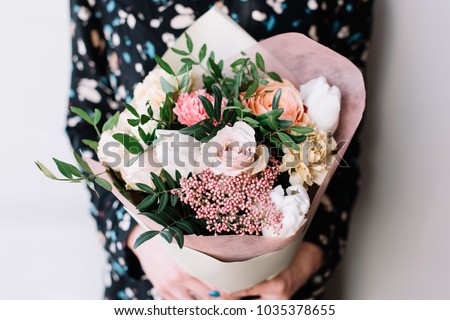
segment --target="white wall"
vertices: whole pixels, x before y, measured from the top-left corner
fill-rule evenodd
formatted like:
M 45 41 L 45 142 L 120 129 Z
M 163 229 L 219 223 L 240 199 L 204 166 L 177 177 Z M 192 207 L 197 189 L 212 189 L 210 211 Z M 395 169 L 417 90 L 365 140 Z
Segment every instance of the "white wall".
M 450 171 L 448 165 L 450 153 L 447 140 L 450 136 L 450 61 L 449 18 L 450 2 L 441 0 L 377 0 L 376 20 L 369 74 L 369 100 L 363 135 L 363 182 L 352 225 L 348 252 L 329 291 L 331 297 L 360 299 L 375 298 L 450 298 L 450 241 L 448 228 L 450 221 L 448 200 L 450 196 Z M 93 220 L 89 216 L 87 194 L 82 186 L 61 184 L 45 179 L 35 168 L 33 160 L 38 159 L 50 164 L 50 156 L 71 161 L 70 149 L 63 131 L 69 74 L 68 1 L 46 0 L 38 1 L 9 1 L 7 8 L 3 7 L 0 22 L 0 97 L 2 113 L 0 129 L 1 145 L 0 167 L 3 179 L 0 188 L 2 210 L 0 217 L 0 298 L 100 298 L 102 294 L 102 271 L 104 256 L 97 239 Z
M 355 210 L 347 254 L 330 290 L 330 296 L 355 299 L 391 299 L 450 298 L 450 204 L 450 171 L 449 167 L 450 151 L 448 140 L 450 136 L 450 2 L 439 0 L 418 1 L 404 0 L 376 0 L 376 17 L 369 68 L 368 91 L 368 100 L 363 137 L 363 178 L 360 197 Z
M 1 143 L 0 164 L 2 180 L 0 184 L 1 209 L 0 216 L 0 299 L 10 298 L 21 299 L 102 298 L 102 273 L 104 256 L 96 236 L 95 225 L 89 214 L 88 195 L 83 186 L 57 183 L 44 178 L 33 162 L 38 159 L 50 165 L 52 156 L 72 162 L 71 152 L 64 128 L 69 82 L 69 70 L 70 54 L 69 50 L 68 1 L 54 0 L 28 1 L 10 1 L 6 8 L 2 5 L 0 24 L 0 97 L 2 114 L 0 128 Z

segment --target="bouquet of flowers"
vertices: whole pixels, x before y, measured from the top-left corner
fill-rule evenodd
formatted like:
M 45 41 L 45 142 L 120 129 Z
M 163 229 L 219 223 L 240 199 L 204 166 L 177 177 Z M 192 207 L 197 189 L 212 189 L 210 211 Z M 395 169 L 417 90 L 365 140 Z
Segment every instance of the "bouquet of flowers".
M 84 141 L 97 155 L 99 162 L 84 158 L 75 151 L 75 156 L 80 168 L 55 159 L 56 166 L 64 178 L 60 179 L 38 161 L 37 166 L 49 178 L 74 182 L 85 181 L 94 191 L 97 185 L 113 192 L 146 231 L 136 240 L 136 247 L 158 235 L 167 242 L 159 242 L 183 268 L 197 277 L 226 290 L 233 291 L 245 288 L 276 274 L 287 266 L 313 215 L 321 195 L 337 165 L 333 155 L 343 155 L 346 146 L 338 147 L 335 138 L 349 140 L 359 122 L 364 105 L 364 87 L 359 73 L 351 63 L 333 52 L 298 34 L 286 34 L 257 43 L 216 9 L 212 9 L 189 29 L 163 58 L 156 56 L 157 67 L 135 88 L 133 100 L 123 110 L 108 119 L 100 131 L 101 112 L 96 109 L 90 114 L 73 106 L 71 110 L 96 128 L 99 141 Z M 229 55 L 230 45 L 209 43 L 205 31 L 212 18 L 217 26 L 219 19 L 238 39 L 244 39 Z M 276 53 L 281 46 L 284 51 Z M 336 136 L 338 125 L 340 134 Z

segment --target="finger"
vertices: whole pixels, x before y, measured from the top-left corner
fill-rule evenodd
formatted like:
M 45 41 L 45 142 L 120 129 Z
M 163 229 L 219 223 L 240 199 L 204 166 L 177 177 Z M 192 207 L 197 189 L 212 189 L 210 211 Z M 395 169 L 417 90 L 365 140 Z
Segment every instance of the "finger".
M 188 289 L 183 287 L 173 287 L 175 288 L 170 288 L 165 290 L 163 294 L 162 294 L 165 300 L 196 300 L 194 296 L 190 293 Z
M 207 300 L 223 300 L 230 299 L 230 295 L 227 292 L 213 288 L 212 287 L 207 285 L 198 279 L 196 278 L 191 278 L 186 284 L 186 286 L 198 296 L 202 298 L 200 299 Z
M 266 291 L 267 293 L 268 285 L 268 281 L 261 282 L 263 283 L 258 284 L 253 287 L 249 288 L 233 293 L 232 296 L 238 299 L 251 300 L 255 299 L 262 296 Z
M 201 281 L 193 277 L 185 281 L 185 286 L 191 291 L 198 297 L 205 300 L 209 298 L 209 293 L 212 289 L 212 288 L 208 286 Z

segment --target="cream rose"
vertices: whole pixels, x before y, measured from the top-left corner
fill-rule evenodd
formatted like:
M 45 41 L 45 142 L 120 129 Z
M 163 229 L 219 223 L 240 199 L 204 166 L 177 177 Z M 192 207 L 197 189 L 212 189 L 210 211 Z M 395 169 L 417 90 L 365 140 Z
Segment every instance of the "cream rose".
M 291 185 L 301 185 L 306 184 L 311 186 L 314 183 L 318 185 L 321 185 L 328 171 L 328 165 L 331 160 L 332 152 L 336 146 L 335 139 L 327 137 L 327 133 L 317 127 L 315 132 L 307 136 L 307 140 L 297 146 L 301 147 L 299 151 L 286 147 L 283 148 L 284 154 L 280 168 L 281 172 L 289 171 Z
M 140 190 L 135 184 L 140 183 L 150 186 L 151 188 L 155 188 L 154 182 L 151 177 L 151 173 L 160 174 L 162 169 L 162 165 L 157 161 L 155 154 L 154 149 L 147 149 L 135 162 L 128 166 L 128 162 L 121 168 L 120 172 L 123 180 L 125 181 L 127 190 Z
M 194 138 L 190 136 L 182 134 L 174 130 L 156 130 L 157 139 L 154 146 L 156 159 L 173 178 L 175 178 L 175 172 L 179 171 L 182 177 L 187 177 L 190 173 L 194 173 L 199 166 L 197 160 L 200 154 L 200 149 L 201 143 Z
M 339 89 L 335 86 L 330 86 L 324 77 L 319 77 L 308 82 L 300 87 L 301 98 L 303 99 L 304 103 L 308 108 L 308 114 L 312 121 L 314 121 L 318 128 L 322 129 L 324 131 L 329 131 L 334 132 L 338 126 L 340 109 L 341 107 L 341 94 Z
M 202 146 L 202 157 L 201 162 L 203 168 L 209 167 L 216 174 L 222 174 L 230 176 L 235 176 L 245 172 L 253 174 L 263 171 L 266 167 L 269 160 L 269 152 L 266 146 L 261 145 L 257 146 L 254 129 L 250 127 L 247 123 L 239 121 L 235 123 L 233 127 L 227 126 L 220 130 L 214 138 Z
M 293 125 L 303 125 L 309 123 L 309 118 L 305 111 L 302 100 L 300 96 L 300 92 L 292 83 L 287 80 L 283 80 L 283 83 L 271 81 L 266 85 L 260 85 L 255 93 L 255 97 L 247 99 L 246 103 L 251 110 L 253 114 L 258 115 L 266 113 L 272 110 L 272 104 L 274 96 L 279 88 L 282 92 L 279 103 L 279 108 L 283 108 L 285 110 L 279 119 L 293 121 Z M 272 92 L 265 92 L 270 91 Z
M 150 105 L 153 111 L 153 115 L 155 119 L 160 119 L 160 108 L 166 98 L 166 94 L 162 88 L 161 83 L 161 77 L 165 79 L 169 83 L 176 88 L 177 84 L 176 79 L 167 73 L 163 70 L 161 68 L 157 67 L 149 73 L 146 77 L 142 82 L 137 84 L 134 90 L 134 95 L 132 100 L 130 103 L 138 112 L 142 114 L 147 114 L 148 104 Z
M 281 185 L 278 185 L 270 194 L 272 200 L 275 204 L 276 208 L 284 214 L 281 223 L 281 228 L 279 228 L 279 232 L 275 232 L 279 226 L 270 227 L 266 227 L 261 230 L 264 237 L 289 237 L 295 234 L 299 230 L 303 223 L 310 206 L 310 199 L 305 188 L 301 185 L 294 185 L 286 189 L 287 196 Z
M 113 135 L 117 133 L 123 133 L 125 132 L 116 129 L 103 132 L 100 138 L 98 145 L 97 155 L 101 164 L 104 166 L 108 167 L 115 171 L 120 171 L 124 167 L 125 159 L 125 155 L 129 156 L 129 153 L 125 149 L 123 145 L 113 138 Z

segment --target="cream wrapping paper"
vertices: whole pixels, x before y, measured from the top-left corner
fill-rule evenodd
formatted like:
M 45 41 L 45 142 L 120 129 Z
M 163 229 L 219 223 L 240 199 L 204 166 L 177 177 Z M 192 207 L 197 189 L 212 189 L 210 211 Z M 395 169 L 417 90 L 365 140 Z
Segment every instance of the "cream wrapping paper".
M 224 57 L 244 51 L 254 59 L 254 52 L 261 52 L 266 62 L 266 69 L 275 71 L 298 87 L 312 79 L 323 75 L 330 85 L 335 85 L 340 89 L 342 96 L 339 126 L 334 136 L 338 143 L 337 160 L 342 158 L 361 120 L 365 105 L 365 89 L 362 74 L 350 61 L 337 53 L 298 33 L 283 34 L 265 40 L 257 44 L 238 26 L 230 19 L 213 8 L 201 18 L 187 31 L 197 47 L 205 43 L 216 52 L 216 56 Z M 338 165 L 338 161 L 334 160 L 324 181 L 320 187 L 310 189 L 311 205 L 306 221 L 293 237 L 285 238 L 269 238 L 248 235 L 200 236 L 191 235 L 185 236 L 185 246 L 181 251 L 175 243 L 169 244 L 157 236 L 149 241 L 158 241 L 172 258 L 188 273 L 213 286 L 229 292 L 235 292 L 252 286 L 279 273 L 289 265 L 311 221 L 330 180 Z M 113 188 L 113 192 L 130 214 L 144 230 L 157 230 L 161 227 L 146 217 L 140 215 L 135 206 L 122 195 L 118 189 Z M 226 41 L 234 41 L 225 46 L 218 44 L 209 46 L 210 30 L 212 21 L 227 31 Z M 105 168 L 95 161 L 87 160 L 95 173 L 105 172 Z M 167 54 L 163 57 L 173 66 L 178 66 L 175 55 Z M 182 43 L 185 39 L 181 39 L 175 46 L 183 49 Z M 218 54 L 218 50 L 226 50 L 220 48 L 228 48 L 226 53 Z M 225 62 L 225 66 L 234 59 L 228 58 Z M 102 178 L 111 180 L 105 173 Z M 229 51 L 229 47 L 234 47 L 234 52 Z M 236 48 L 235 43 L 241 46 Z

